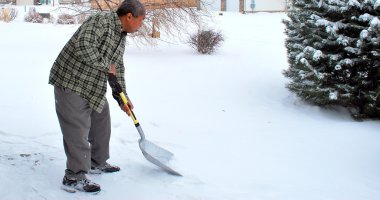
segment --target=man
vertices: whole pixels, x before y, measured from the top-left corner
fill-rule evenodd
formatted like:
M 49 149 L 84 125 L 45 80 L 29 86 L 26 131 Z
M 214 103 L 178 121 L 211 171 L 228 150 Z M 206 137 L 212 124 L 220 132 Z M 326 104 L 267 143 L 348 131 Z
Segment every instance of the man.
M 63 188 L 72 191 L 96 192 L 100 191 L 100 186 L 86 178 L 86 174 L 92 171 L 96 173 L 103 173 L 116 172 L 121 169 L 106 162 L 109 158 L 109 144 L 111 131 L 110 114 L 108 103 L 105 96 L 107 85 L 108 73 L 115 74 L 125 93 L 125 87 L 123 57 L 125 46 L 125 34 L 135 32 L 142 24 L 145 17 L 145 7 L 137 0 L 124 0 L 116 12 L 101 12 L 89 17 L 78 29 L 64 47 L 55 61 L 50 72 L 49 83 L 54 85 L 54 90 L 57 115 L 63 136 L 64 147 L 67 159 L 65 174 L 63 180 Z M 122 109 L 129 114 L 133 106 L 130 102 L 128 106 L 122 104 L 117 94 L 113 94 L 120 104 Z

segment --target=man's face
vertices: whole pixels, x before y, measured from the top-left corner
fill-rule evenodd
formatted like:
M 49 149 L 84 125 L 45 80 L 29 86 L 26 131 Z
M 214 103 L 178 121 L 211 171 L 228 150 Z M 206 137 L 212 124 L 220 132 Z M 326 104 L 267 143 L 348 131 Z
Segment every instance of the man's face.
M 136 17 L 135 17 L 130 13 L 126 14 L 128 15 L 122 17 L 121 19 L 122 23 L 122 27 L 123 31 L 127 32 L 128 33 L 133 33 L 137 31 L 142 25 L 144 18 L 145 20 L 145 15 L 140 16 Z

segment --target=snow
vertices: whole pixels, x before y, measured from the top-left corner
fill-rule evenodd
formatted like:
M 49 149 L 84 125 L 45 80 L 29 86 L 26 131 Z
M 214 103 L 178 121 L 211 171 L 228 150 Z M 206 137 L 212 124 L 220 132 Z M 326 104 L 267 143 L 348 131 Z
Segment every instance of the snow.
M 323 55 L 322 51 L 318 50 L 314 52 L 316 53 L 313 54 L 313 60 L 317 61 L 321 59 L 323 56 Z
M 329 99 L 333 100 L 337 100 L 338 98 L 338 92 L 336 91 L 332 91 L 334 92 L 330 92 L 329 95 Z
M 347 38 L 348 37 L 343 36 L 339 36 L 337 39 L 337 41 L 338 43 L 343 45 L 344 46 L 348 46 L 350 44 Z
M 281 13 L 238 14 L 225 12 L 223 16 L 214 14 L 216 26 L 225 34 L 225 44 L 213 55 L 199 55 L 186 44 L 161 44 L 156 47 L 137 47 L 132 43 L 127 47 L 125 58 L 128 93 L 135 106 L 135 111 L 148 140 L 174 153 L 176 158 L 169 165 L 185 176 L 179 177 L 166 174 L 143 158 L 137 143 L 139 136 L 130 118 L 121 112 L 108 92 L 112 121 L 111 156 L 110 162 L 119 165 L 122 170 L 116 174 L 88 175 L 92 180 L 102 185 L 102 190 L 97 196 L 82 193 L 70 194 L 59 189 L 65 166 L 65 158 L 60 130 L 54 107 L 53 87 L 47 84 L 50 67 L 63 46 L 78 27 L 77 25 L 34 24 L 22 22 L 22 17 L 11 23 L 0 22 L 0 53 L 1 57 L 0 90 L 2 94 L 0 101 L 0 199 L 125 199 L 190 200 L 194 199 L 247 200 L 377 200 L 380 195 L 380 124 L 376 121 L 355 122 L 344 109 L 325 110 L 303 103 L 284 87 L 287 82 L 282 73 L 288 66 L 285 45 L 284 25 L 280 21 L 287 17 Z
M 376 17 L 375 17 L 371 20 L 370 25 L 372 27 L 378 29 L 380 29 L 380 20 Z
M 365 39 L 367 38 L 369 34 L 367 30 L 362 30 L 360 34 L 360 39 L 364 40 Z M 357 45 L 360 46 L 360 45 L 361 44 Z
M 347 52 L 349 52 L 349 53 L 358 55 L 362 53 L 361 49 L 353 47 L 346 47 L 343 49 Z M 352 65 L 355 63 L 350 63 Z
M 321 8 L 324 4 L 323 0 L 320 0 L 318 4 L 319 7 Z
M 338 65 L 335 66 L 335 70 L 341 70 L 342 68 L 342 66 L 338 64 Z
M 364 14 L 359 16 L 359 20 L 364 21 L 362 22 L 366 22 L 371 20 L 375 17 L 367 13 Z
M 361 4 L 356 0 L 349 0 L 347 4 L 351 6 L 355 6 L 360 8 L 361 6 Z
M 332 22 L 329 22 L 329 21 L 325 19 L 321 19 L 319 16 L 315 15 L 312 15 L 315 17 L 316 21 L 316 25 L 319 26 L 324 26 L 328 27 L 328 25 Z M 325 31 L 328 32 L 330 31 Z

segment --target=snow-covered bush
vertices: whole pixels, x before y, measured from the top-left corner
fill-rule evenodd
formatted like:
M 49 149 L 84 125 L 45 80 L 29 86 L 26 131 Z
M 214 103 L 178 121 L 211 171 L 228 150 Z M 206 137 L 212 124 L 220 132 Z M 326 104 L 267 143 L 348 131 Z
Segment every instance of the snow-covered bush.
M 294 0 L 288 15 L 290 19 L 285 21 L 287 38 L 286 45 L 288 52 L 289 69 L 285 70 L 284 75 L 292 80 L 287 87 L 303 99 L 314 104 L 323 106 L 332 105 L 339 105 L 349 108 L 355 118 L 380 118 L 380 23 L 379 19 L 380 7 L 380 0 L 365 0 L 361 1 L 353 0 Z
M 16 17 L 18 13 L 16 9 L 12 7 L 3 7 L 5 8 L 0 8 L 0 21 L 10 22 L 14 20 Z
M 196 49 L 199 53 L 205 54 L 209 54 L 213 53 L 216 49 L 218 47 L 219 47 L 224 40 L 222 33 L 211 30 L 202 30 L 191 36 L 188 42 L 192 48 Z
M 58 16 L 57 23 L 60 24 L 73 24 L 75 23 L 75 19 L 74 16 L 67 14 L 61 14 Z
M 30 7 L 29 10 L 24 19 L 27 22 L 38 23 L 42 23 L 43 21 L 43 17 L 37 12 L 36 11 L 35 7 Z
M 80 14 L 75 18 L 77 19 L 77 23 L 80 24 L 81 24 L 87 19 L 89 15 L 87 14 Z

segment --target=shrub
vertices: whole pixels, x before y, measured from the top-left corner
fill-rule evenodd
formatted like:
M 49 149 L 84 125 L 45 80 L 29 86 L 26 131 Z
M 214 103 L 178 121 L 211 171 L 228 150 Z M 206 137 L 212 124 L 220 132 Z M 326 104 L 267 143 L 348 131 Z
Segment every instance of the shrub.
M 5 7 L 5 8 L 0 9 L 0 21 L 3 21 L 8 22 L 13 21 L 16 17 L 18 13 L 16 9 L 14 8 L 9 7 Z
M 58 16 L 58 18 L 57 23 L 60 24 L 73 24 L 75 23 L 75 19 L 72 15 L 66 14 L 62 14 Z
M 191 36 L 188 43 L 189 43 L 192 48 L 196 49 L 199 53 L 206 54 L 210 54 L 214 52 L 215 52 L 216 48 L 219 47 L 224 40 L 222 33 L 211 30 L 201 30 L 195 34 Z
M 81 14 L 77 16 L 77 22 L 78 24 L 82 24 L 88 17 L 88 15 L 86 14 Z
M 24 19 L 25 19 L 26 22 L 38 23 L 42 23 L 43 21 L 43 17 L 37 12 L 36 11 L 34 7 L 30 7 L 28 12 Z

